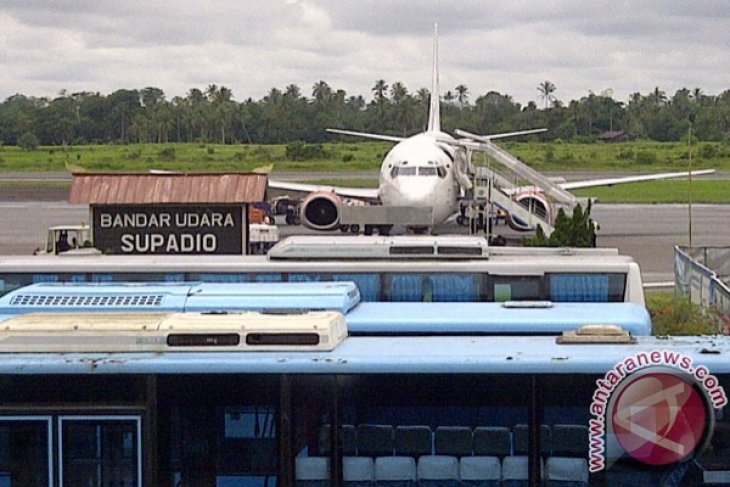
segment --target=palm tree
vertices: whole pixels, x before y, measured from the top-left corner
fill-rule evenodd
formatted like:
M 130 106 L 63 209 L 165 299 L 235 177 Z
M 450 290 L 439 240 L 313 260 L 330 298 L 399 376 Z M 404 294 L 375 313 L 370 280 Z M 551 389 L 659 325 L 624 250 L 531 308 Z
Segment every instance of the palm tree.
M 545 80 L 539 84 L 537 88 L 540 93 L 541 98 L 543 99 L 545 104 L 546 110 L 555 99 L 555 97 L 551 94 L 556 91 L 556 87 L 551 81 Z
M 380 118 L 382 119 L 383 115 L 384 106 L 387 102 L 386 94 L 388 89 L 388 84 L 382 79 L 376 81 L 372 89 L 374 96 L 374 101 L 378 109 L 378 113 Z
M 385 80 L 381 79 L 376 81 L 375 85 L 373 86 L 372 90 L 374 94 L 374 99 L 377 105 L 381 103 L 386 99 L 386 93 L 388 89 L 388 85 Z
M 231 106 L 233 95 L 232 90 L 222 85 L 213 95 L 213 103 L 216 109 L 221 129 L 221 143 L 225 145 L 225 127 L 230 123 Z
M 330 103 L 333 94 L 332 89 L 325 81 L 321 80 L 313 85 L 312 95 L 314 99 L 316 105 L 320 107 L 325 107 Z
M 454 88 L 457 94 L 457 100 L 459 104 L 463 107 L 468 101 L 468 89 L 464 84 L 460 84 Z
M 408 93 L 407 89 L 402 82 L 394 82 L 391 87 L 391 97 L 394 103 L 398 105 L 403 102 L 406 97 Z
M 285 90 L 284 96 L 289 99 L 293 101 L 298 100 L 301 96 L 301 90 L 299 86 L 295 84 L 289 84 Z
M 657 107 L 662 106 L 666 103 L 667 99 L 666 95 L 664 91 L 659 89 L 659 87 L 655 87 L 654 91 L 650 94 L 650 98 Z

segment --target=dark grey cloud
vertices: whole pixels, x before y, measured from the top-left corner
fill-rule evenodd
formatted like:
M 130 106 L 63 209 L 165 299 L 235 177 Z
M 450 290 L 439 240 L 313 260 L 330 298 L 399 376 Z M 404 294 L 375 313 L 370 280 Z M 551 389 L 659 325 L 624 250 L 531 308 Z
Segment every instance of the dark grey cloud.
M 37 96 L 52 96 L 62 89 L 109 92 L 122 88 L 161 87 L 169 98 L 212 83 L 230 87 L 238 100 L 263 97 L 270 88 L 298 84 L 307 96 L 316 81 L 325 80 L 334 88 L 369 97 L 375 80 L 401 81 L 411 90 L 430 85 L 431 23 L 439 22 L 442 91 L 466 83 L 473 98 L 492 89 L 511 95 L 520 102 L 538 99 L 537 84 L 546 79 L 556 84 L 558 98 L 566 100 L 609 89 L 621 100 L 634 91 L 645 93 L 658 86 L 671 94 L 681 87 L 700 87 L 710 95 L 729 89 L 730 2 L 723 0 L 590 1 L 564 0 L 547 2 L 466 0 L 455 3 L 438 0 L 410 0 L 406 1 L 266 0 L 200 2 L 195 0 L 159 1 L 42 0 L 0 1 L 0 99 L 19 92 Z

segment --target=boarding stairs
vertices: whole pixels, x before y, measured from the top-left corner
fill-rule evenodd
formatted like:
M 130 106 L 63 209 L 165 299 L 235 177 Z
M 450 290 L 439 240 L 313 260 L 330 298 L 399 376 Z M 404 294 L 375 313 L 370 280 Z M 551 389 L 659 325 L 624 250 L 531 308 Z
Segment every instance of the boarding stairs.
M 465 155 L 467 161 L 464 167 L 473 182 L 471 194 L 476 201 L 487 201 L 520 220 L 527 223 L 529 227 L 535 227 L 539 224 L 548 236 L 554 229 L 553 222 L 542 208 L 531 204 L 534 199 L 528 197 L 519 202 L 516 197 L 527 191 L 542 192 L 552 203 L 572 209 L 578 201 L 575 196 L 568 192 L 540 173 L 499 147 L 488 141 L 479 141 L 466 148 Z M 472 157 L 475 150 L 485 154 L 484 162 L 477 164 Z

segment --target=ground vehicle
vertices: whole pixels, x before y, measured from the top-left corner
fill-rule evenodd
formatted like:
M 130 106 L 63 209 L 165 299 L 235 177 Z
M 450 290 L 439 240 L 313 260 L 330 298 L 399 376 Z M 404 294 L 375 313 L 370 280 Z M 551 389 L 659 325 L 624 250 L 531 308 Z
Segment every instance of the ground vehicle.
M 69 254 L 83 254 L 98 253 L 93 247 L 90 227 L 84 223 L 77 225 L 62 225 L 50 227 L 47 233 L 46 245 L 44 250 L 36 250 L 35 254 L 46 254 L 50 255 Z
M 322 236 L 318 237 L 289 237 L 273 248 L 268 256 L 89 256 L 68 258 L 0 256 L 0 294 L 34 282 L 185 281 L 225 282 L 266 281 L 333 281 L 344 280 L 356 282 L 365 301 L 491 301 L 524 300 L 632 302 L 643 306 L 644 298 L 639 268 L 634 260 L 611 249 L 552 249 L 492 247 L 486 251 L 486 239 L 477 237 L 429 236 L 394 237 L 351 237 Z
M 283 486 L 322 484 L 350 486 L 353 481 L 380 482 L 439 480 L 450 485 L 465 481 L 541 484 L 540 478 L 577 485 L 621 482 L 650 483 L 669 473 L 701 480 L 728 473 L 728 423 L 719 415 L 709 438 L 713 448 L 692 457 L 691 472 L 678 467 L 644 468 L 621 458 L 602 472 L 589 475 L 589 425 L 596 382 L 629 356 L 648 355 L 659 349 L 685 357 L 715 374 L 715 391 L 730 385 L 729 340 L 723 337 L 682 339 L 639 337 L 632 343 L 569 344 L 550 336 L 484 336 L 477 333 L 455 334 L 426 328 L 439 315 L 419 314 L 423 333 L 345 334 L 341 314 L 333 311 L 286 314 L 121 313 L 29 314 L 5 319 L 0 334 L 0 368 L 4 391 L 0 399 L 0 427 L 5 443 L 0 455 L 3 475 L 8 481 L 38 485 L 85 485 L 89 484 Z M 279 283 L 272 292 L 283 293 L 287 285 Z M 380 303 L 395 310 L 399 303 Z M 403 303 L 426 308 L 428 303 Z

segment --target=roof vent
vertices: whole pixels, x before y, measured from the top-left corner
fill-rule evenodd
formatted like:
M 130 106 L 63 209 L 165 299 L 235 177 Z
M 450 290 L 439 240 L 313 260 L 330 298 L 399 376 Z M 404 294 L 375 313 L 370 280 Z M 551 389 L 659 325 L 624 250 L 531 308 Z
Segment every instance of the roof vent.
M 17 294 L 10 300 L 10 306 L 27 307 L 117 307 L 152 307 L 161 306 L 163 299 L 163 295 L 159 294 L 110 295 L 96 294 L 83 295 L 63 294 Z
M 581 326 L 578 330 L 564 331 L 563 335 L 556 338 L 556 343 L 561 344 L 631 344 L 636 343 L 636 338 L 619 326 L 611 324 L 594 324 Z

